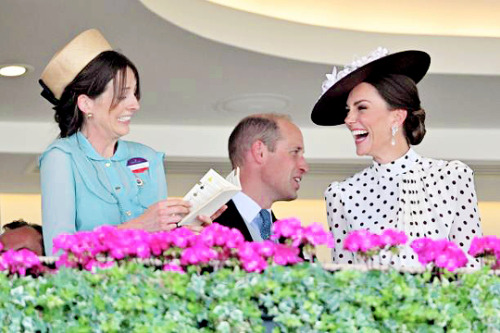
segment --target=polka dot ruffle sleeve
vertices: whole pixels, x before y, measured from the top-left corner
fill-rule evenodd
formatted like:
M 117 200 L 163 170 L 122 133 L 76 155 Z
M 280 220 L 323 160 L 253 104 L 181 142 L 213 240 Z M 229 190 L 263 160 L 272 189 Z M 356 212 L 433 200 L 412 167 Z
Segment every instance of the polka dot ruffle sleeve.
M 330 230 L 333 234 L 335 245 L 332 251 L 333 262 L 338 263 L 347 263 L 351 264 L 354 263 L 354 256 L 351 252 L 343 250 L 343 242 L 349 231 L 348 223 L 344 215 L 343 204 L 340 193 L 341 191 L 338 182 L 332 182 L 325 192 L 325 198 L 327 209 L 327 219 Z
M 448 186 L 453 187 L 456 194 L 455 209 L 455 214 L 449 232 L 449 239 L 459 245 L 465 253 L 467 253 L 473 238 L 482 236 L 482 232 L 480 222 L 480 217 L 478 209 L 477 200 L 474 183 L 474 175 L 472 170 L 466 165 L 458 161 L 452 161 L 449 166 L 446 174 L 450 176 L 448 180 Z M 469 267 L 475 267 L 478 263 L 478 261 L 469 257 Z

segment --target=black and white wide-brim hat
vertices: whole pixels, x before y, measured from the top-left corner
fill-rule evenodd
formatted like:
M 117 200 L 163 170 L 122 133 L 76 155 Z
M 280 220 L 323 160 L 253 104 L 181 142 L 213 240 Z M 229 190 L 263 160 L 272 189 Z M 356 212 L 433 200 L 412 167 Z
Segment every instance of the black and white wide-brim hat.
M 385 48 L 379 48 L 367 56 L 357 60 L 337 73 L 336 67 L 331 74 L 327 74 L 327 80 L 323 82 L 323 93 L 315 105 L 311 114 L 311 118 L 314 123 L 318 125 L 331 126 L 343 124 L 347 114 L 346 103 L 349 93 L 355 86 L 371 77 L 392 74 L 399 74 L 409 76 L 416 84 L 424 77 L 428 70 L 430 65 L 430 57 L 426 52 L 413 50 L 406 51 L 390 54 Z

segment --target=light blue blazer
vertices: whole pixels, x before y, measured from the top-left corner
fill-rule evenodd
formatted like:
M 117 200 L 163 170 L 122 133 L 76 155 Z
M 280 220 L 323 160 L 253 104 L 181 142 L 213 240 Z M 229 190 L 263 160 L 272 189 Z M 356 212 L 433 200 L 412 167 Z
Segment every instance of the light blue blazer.
M 163 163 L 165 155 L 139 143 L 119 140 L 115 154 L 109 159 L 104 158 L 97 153 L 82 133 L 78 132 L 72 136 L 55 140 L 39 158 L 42 196 L 42 222 L 46 255 L 52 255 L 52 243 L 54 238 L 61 233 L 72 233 L 83 230 L 91 230 L 100 225 L 117 225 L 140 216 L 149 206 L 167 197 L 167 188 Z M 132 158 L 141 158 L 147 160 L 140 165 L 147 168 L 136 173 L 132 172 L 133 166 L 129 165 Z

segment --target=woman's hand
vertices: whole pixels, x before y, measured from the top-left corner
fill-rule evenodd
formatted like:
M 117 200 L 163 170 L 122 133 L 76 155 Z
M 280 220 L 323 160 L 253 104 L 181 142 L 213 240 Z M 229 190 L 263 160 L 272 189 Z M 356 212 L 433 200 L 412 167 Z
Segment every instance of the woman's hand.
M 168 198 L 152 205 L 140 216 L 137 218 L 126 222 L 121 225 L 121 228 L 140 229 L 151 232 L 162 231 L 170 231 L 177 227 L 177 223 L 181 221 L 182 217 L 189 213 L 190 203 L 178 198 Z
M 211 224 L 217 218 L 227 209 L 227 205 L 225 205 L 220 208 L 213 214 L 209 217 L 204 215 L 199 215 L 197 218 L 198 221 L 201 222 L 201 225 L 190 225 L 184 226 L 189 229 L 193 232 L 197 234 L 198 234 L 206 227 Z

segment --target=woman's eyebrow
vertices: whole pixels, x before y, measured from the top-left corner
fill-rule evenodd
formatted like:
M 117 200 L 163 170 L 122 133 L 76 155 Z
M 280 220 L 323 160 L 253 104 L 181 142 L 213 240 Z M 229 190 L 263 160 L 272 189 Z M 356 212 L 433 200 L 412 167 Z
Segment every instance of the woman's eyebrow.
M 355 106 L 362 102 L 369 102 L 369 101 L 365 99 L 360 99 L 362 100 L 359 100 L 353 103 L 354 107 Z

